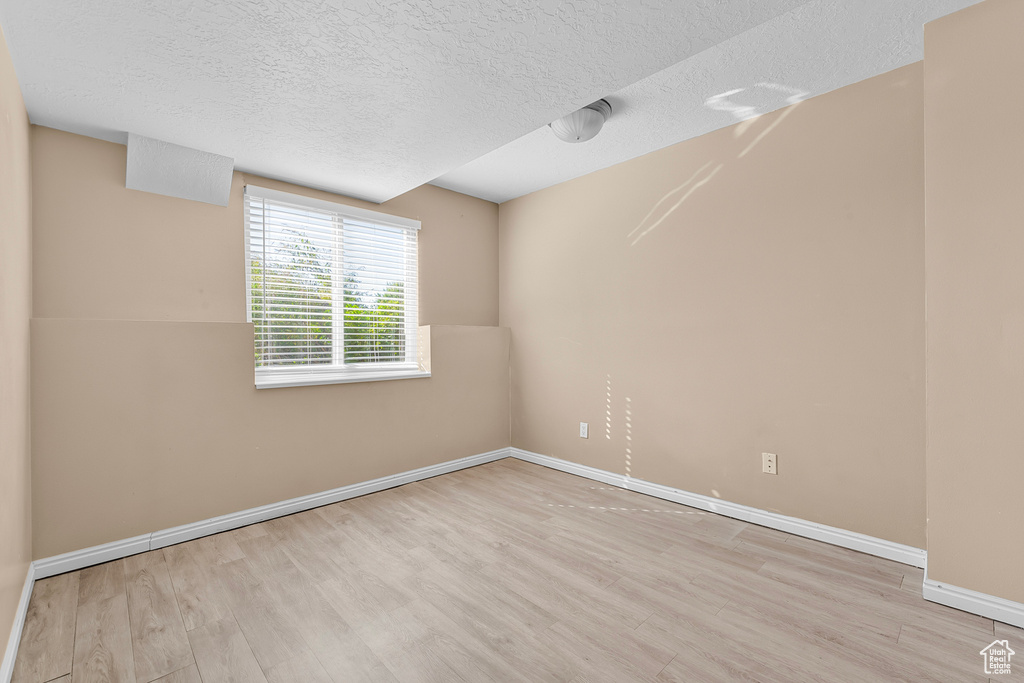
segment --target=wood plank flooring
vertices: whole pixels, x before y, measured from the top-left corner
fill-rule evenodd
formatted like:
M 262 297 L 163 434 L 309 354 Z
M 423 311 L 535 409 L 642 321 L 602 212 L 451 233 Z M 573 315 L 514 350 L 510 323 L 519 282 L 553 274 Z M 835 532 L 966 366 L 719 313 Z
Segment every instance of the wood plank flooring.
M 136 683 L 306 682 L 523 681 L 986 681 L 979 651 L 998 636 L 1020 653 L 1012 675 L 997 680 L 1024 681 L 1024 631 L 922 600 L 921 570 L 611 487 L 512 459 L 508 459 L 44 580 L 36 583 L 13 677 L 15 683 L 131 682 Z

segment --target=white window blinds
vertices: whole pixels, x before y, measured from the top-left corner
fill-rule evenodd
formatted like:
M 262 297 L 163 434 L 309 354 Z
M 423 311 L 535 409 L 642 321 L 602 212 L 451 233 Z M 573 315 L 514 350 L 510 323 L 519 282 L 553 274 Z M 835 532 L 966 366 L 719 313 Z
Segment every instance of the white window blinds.
M 416 352 L 418 328 L 417 301 L 417 243 L 418 221 L 247 185 L 245 192 L 245 216 L 247 259 L 248 320 L 254 324 L 254 344 L 257 387 L 285 386 L 421 376 Z

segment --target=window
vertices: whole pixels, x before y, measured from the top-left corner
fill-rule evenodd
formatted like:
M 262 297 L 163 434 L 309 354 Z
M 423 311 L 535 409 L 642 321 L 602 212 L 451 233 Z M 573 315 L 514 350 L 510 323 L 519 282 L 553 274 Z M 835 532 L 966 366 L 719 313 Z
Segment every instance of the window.
M 420 370 L 417 357 L 417 241 L 418 221 L 252 186 L 245 187 L 245 211 L 248 320 L 254 324 L 255 380 L 259 388 L 430 376 Z

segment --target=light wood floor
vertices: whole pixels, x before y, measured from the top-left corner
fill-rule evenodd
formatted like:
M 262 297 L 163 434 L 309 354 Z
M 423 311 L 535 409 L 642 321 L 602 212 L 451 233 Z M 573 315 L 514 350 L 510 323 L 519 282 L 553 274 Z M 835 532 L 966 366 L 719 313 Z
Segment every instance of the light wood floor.
M 1009 639 L 1021 658 L 1014 675 L 997 680 L 1023 680 L 1024 631 L 922 600 L 920 570 L 625 491 L 516 460 L 508 459 L 37 582 L 13 677 L 16 683 L 119 681 L 175 683 L 218 682 L 487 681 L 984 681 L 980 650 L 997 637 Z

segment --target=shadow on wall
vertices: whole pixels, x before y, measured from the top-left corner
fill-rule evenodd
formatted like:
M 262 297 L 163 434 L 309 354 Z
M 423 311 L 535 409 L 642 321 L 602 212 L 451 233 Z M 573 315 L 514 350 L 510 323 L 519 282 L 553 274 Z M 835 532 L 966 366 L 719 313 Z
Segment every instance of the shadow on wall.
M 729 112 L 741 123 L 735 127 L 734 135 L 738 140 L 752 134 L 752 139 L 736 154 L 736 159 L 742 159 L 793 112 L 798 104 L 810 94 L 806 91 L 775 83 L 760 83 L 748 88 L 735 89 L 708 98 L 704 104 L 710 109 Z M 684 183 L 663 196 L 633 230 L 627 234 L 631 247 L 636 245 L 647 235 L 659 226 L 672 214 L 696 191 L 711 181 L 726 164 L 708 161 Z M 758 130 L 758 116 L 785 107 L 778 116 Z

